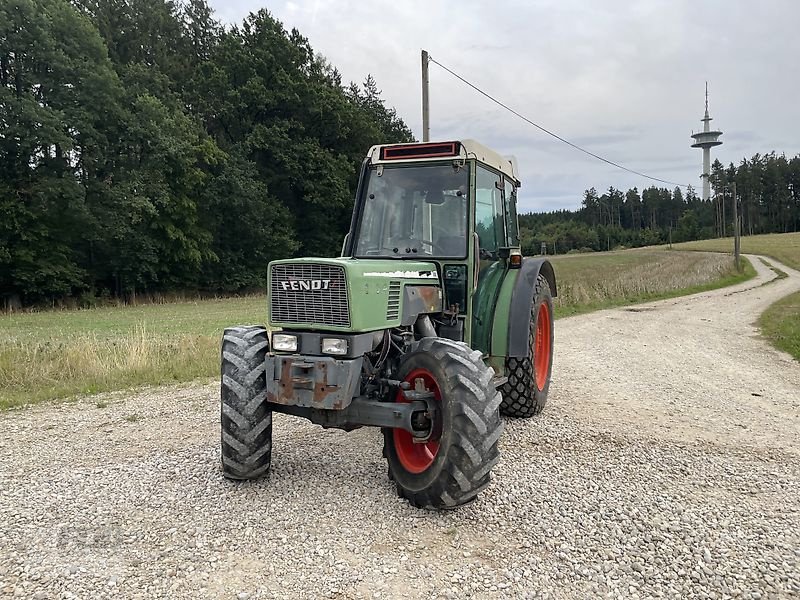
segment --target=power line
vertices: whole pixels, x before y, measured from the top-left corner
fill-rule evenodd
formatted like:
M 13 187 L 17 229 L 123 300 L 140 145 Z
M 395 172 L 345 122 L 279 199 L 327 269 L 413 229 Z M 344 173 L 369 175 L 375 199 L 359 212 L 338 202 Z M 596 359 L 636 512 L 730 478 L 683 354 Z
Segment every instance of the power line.
M 550 136 L 586 154 L 607 164 L 628 172 L 651 180 L 670 185 L 673 185 L 689 189 L 689 185 L 674 182 L 657 178 L 629 168 L 612 161 L 594 153 L 558 135 L 533 121 L 494 97 L 438 61 L 429 55 L 428 59 L 465 84 L 490 100 L 513 114 L 533 126 Z

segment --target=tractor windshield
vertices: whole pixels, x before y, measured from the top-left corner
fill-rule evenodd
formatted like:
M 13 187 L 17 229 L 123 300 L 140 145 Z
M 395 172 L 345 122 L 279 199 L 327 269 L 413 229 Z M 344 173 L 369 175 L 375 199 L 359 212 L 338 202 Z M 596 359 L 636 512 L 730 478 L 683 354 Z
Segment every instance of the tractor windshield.
M 355 246 L 355 256 L 360 257 L 379 257 L 408 258 L 422 255 L 445 258 L 465 258 L 467 254 L 467 211 L 468 169 L 463 166 L 454 167 L 451 163 L 427 165 L 380 165 L 372 167 L 366 175 L 365 190 Z

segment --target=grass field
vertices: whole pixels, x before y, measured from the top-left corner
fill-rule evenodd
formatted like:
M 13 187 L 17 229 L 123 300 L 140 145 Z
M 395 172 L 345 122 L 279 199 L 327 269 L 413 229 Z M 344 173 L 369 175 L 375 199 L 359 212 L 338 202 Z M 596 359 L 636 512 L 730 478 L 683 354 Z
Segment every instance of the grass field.
M 795 269 L 800 270 L 800 232 L 796 233 L 772 234 L 741 237 L 741 252 L 759 254 L 772 257 L 781 262 Z M 674 248 L 684 250 L 695 250 L 725 252 L 733 253 L 733 238 L 719 238 L 721 239 L 704 240 L 682 243 L 673 245 Z
M 667 251 L 660 249 L 638 249 L 604 253 L 571 255 L 552 257 L 557 276 L 559 294 L 555 301 L 556 317 L 562 317 L 617 306 L 683 295 L 731 285 L 753 277 L 756 272 L 746 260 L 743 274 L 736 274 L 730 257 L 719 254 Z
M 266 306 L 264 296 L 136 306 L 0 315 L 0 409 L 31 402 L 143 385 L 178 382 L 211 376 L 218 370 L 219 341 L 222 330 L 229 325 L 261 322 L 265 321 Z
M 46 400 L 150 384 L 163 384 L 216 376 L 219 366 L 219 338 L 224 327 L 236 324 L 263 323 L 266 315 L 265 297 L 249 297 L 149 305 L 0 315 L 0 409 Z M 743 275 L 734 274 L 729 259 L 723 255 L 657 250 L 635 250 L 585 255 L 553 257 L 559 284 L 559 297 L 556 301 L 556 316 L 564 316 L 597 309 L 705 290 L 741 281 L 752 275 L 752 267 Z
M 778 348 L 787 352 L 800 362 L 800 291 L 784 298 L 770 306 L 760 317 L 758 323 L 763 335 L 768 339 Z

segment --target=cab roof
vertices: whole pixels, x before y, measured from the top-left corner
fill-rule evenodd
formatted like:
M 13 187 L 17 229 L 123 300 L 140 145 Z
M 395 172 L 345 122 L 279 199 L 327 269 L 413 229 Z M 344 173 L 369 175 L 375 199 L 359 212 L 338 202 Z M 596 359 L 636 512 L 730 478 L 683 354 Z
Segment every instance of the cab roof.
M 473 158 L 484 164 L 501 172 L 514 181 L 517 186 L 521 185 L 516 159 L 512 156 L 505 157 L 472 139 L 453 141 L 375 145 L 371 147 L 367 155 L 373 164 L 388 164 L 400 162 L 419 162 L 440 161 L 447 158 L 465 159 Z

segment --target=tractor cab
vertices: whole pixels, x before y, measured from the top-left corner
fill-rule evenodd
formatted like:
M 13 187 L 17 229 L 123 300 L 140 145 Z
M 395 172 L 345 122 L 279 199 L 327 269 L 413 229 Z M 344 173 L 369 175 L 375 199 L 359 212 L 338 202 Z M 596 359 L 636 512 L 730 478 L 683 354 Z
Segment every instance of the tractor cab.
M 473 140 L 446 142 L 373 146 L 363 164 L 351 227 L 343 249 L 343 256 L 359 259 L 425 260 L 433 262 L 442 282 L 445 309 L 458 315 L 458 341 L 477 342 L 477 347 L 489 354 L 491 349 L 489 315 L 506 272 L 522 265 L 515 195 L 520 184 L 515 160 L 498 154 Z

